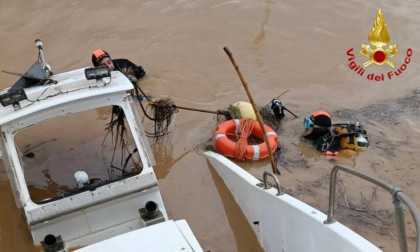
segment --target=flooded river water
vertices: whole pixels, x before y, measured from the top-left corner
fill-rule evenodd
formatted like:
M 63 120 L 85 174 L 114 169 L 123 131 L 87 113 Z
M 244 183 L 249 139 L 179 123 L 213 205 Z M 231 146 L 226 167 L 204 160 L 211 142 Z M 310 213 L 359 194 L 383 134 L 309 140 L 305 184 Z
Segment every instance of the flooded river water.
M 325 212 L 328 205 L 328 176 L 334 164 L 343 164 L 372 174 L 402 189 L 420 207 L 420 68 L 418 55 L 420 51 L 420 19 L 420 2 L 412 0 L 402 1 L 331 1 L 326 0 L 308 1 L 241 0 L 233 1 L 168 0 L 154 1 L 125 0 L 121 1 L 44 1 L 0 0 L 0 70 L 25 72 L 38 57 L 33 43 L 36 38 L 43 40 L 45 57 L 55 73 L 91 66 L 91 52 L 98 48 L 106 49 L 113 58 L 127 58 L 145 68 L 147 76 L 140 84 L 144 91 L 155 98 L 170 97 L 177 105 L 208 110 L 226 109 L 230 103 L 249 100 L 223 47 L 227 46 L 233 54 L 257 104 L 263 106 L 282 93 L 290 90 L 280 98 L 283 104 L 300 117 L 296 119 L 287 113 L 280 127 L 280 144 L 282 148 L 280 185 L 295 197 Z M 204 249 L 212 251 L 262 251 L 255 236 L 222 180 L 206 160 L 203 154 L 217 125 L 216 117 L 212 114 L 181 110 L 173 118 L 169 134 L 158 144 L 153 144 L 155 157 L 157 161 L 156 172 L 164 201 L 170 218 L 187 220 Z M 339 178 L 338 219 L 385 251 L 398 251 L 398 240 L 391 196 L 379 188 L 343 173 Z M 331 112 L 333 123 L 359 120 L 366 128 L 370 142 L 370 147 L 355 157 L 338 156 L 333 162 L 321 155 L 299 137 L 303 132 L 302 119 L 318 109 Z M 0 170 L 0 251 L 35 251 L 23 216 L 15 204 L 3 166 Z M 390 40 L 384 48 L 397 44 L 399 53 L 388 60 L 396 64 L 393 69 L 389 64 L 367 66 L 363 75 L 350 68 L 351 61 L 360 66 L 370 59 L 359 53 L 362 44 L 369 45 L 368 35 L 373 26 L 379 7 L 383 12 Z M 245 164 L 249 172 L 261 179 L 263 171 L 271 171 L 269 161 Z M 416 235 L 411 217 L 406 210 L 407 233 L 409 246 L 413 250 Z M 0 89 L 9 87 L 17 80 L 16 76 L 0 73 Z M 400 69 L 405 65 L 399 75 L 392 73 L 390 80 L 388 72 Z

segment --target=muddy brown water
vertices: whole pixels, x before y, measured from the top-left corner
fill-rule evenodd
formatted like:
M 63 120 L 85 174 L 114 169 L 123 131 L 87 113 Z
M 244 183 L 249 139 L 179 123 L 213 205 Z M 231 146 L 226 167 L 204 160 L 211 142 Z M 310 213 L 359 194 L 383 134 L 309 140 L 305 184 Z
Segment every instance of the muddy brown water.
M 279 128 L 282 151 L 281 185 L 289 193 L 301 200 L 325 212 L 328 204 L 328 176 L 334 164 L 344 164 L 372 174 L 400 188 L 410 196 L 416 204 L 420 206 L 420 117 L 418 89 L 420 85 L 418 56 L 420 36 L 416 32 L 420 30 L 420 3 L 416 1 L 270 1 L 192 1 L 66 1 L 12 1 L 2 0 L 0 12 L 0 70 L 23 72 L 37 59 L 37 53 L 33 43 L 37 37 L 43 40 L 46 59 L 56 73 L 89 66 L 92 51 L 97 48 L 104 48 L 115 58 L 127 58 L 145 68 L 147 76 L 141 83 L 142 88 L 155 98 L 171 97 L 177 105 L 211 110 L 224 109 L 230 104 L 239 101 L 247 101 L 247 96 L 231 63 L 222 48 L 226 46 L 230 49 L 244 76 L 257 103 L 261 106 L 286 90 L 291 90 L 281 97 L 283 104 L 300 117 L 295 119 L 288 113 Z M 217 123 L 214 115 L 180 110 L 173 119 L 168 136 L 159 144 L 153 144 L 157 164 L 155 168 L 164 201 L 170 217 L 174 219 L 186 219 L 205 250 L 216 251 L 262 251 L 246 220 L 222 181 L 203 155 Z M 338 219 L 385 251 L 399 251 L 391 197 L 381 189 L 342 173 L 339 177 Z M 330 111 L 334 122 L 359 120 L 366 128 L 370 142 L 369 148 L 353 158 L 342 156 L 329 161 L 299 137 L 303 132 L 302 119 L 316 110 Z M 358 52 L 363 44 L 369 44 L 368 35 L 373 26 L 378 8 L 382 8 L 390 37 L 390 45 L 398 44 L 399 53 L 391 59 L 397 68 L 403 64 L 408 48 L 412 50 L 411 60 L 401 75 L 386 81 L 387 72 L 395 70 L 386 64 L 381 66 L 369 65 L 363 77 L 350 70 L 347 51 L 352 48 L 358 66 L 368 59 Z M 0 171 L 0 251 L 36 251 L 20 209 L 16 207 L 3 167 Z M 272 170 L 268 161 L 243 164 L 245 169 L 261 179 L 262 172 Z M 407 235 L 410 249 L 413 249 L 416 235 L 411 217 L 406 210 Z M 5 88 L 13 84 L 18 77 L 0 73 L 0 87 Z M 367 80 L 367 73 L 385 74 L 385 81 Z

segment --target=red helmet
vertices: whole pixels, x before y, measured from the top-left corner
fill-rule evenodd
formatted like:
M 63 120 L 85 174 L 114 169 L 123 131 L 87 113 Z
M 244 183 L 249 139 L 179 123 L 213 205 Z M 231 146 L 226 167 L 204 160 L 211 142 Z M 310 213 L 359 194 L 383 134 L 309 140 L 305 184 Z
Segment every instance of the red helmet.
M 98 66 L 102 59 L 107 58 L 111 58 L 110 56 L 105 50 L 101 49 L 96 49 L 92 54 L 92 62 L 94 66 Z
M 331 117 L 329 113 L 324 111 L 317 111 L 313 113 L 310 119 L 311 119 L 314 124 L 323 127 L 331 127 Z

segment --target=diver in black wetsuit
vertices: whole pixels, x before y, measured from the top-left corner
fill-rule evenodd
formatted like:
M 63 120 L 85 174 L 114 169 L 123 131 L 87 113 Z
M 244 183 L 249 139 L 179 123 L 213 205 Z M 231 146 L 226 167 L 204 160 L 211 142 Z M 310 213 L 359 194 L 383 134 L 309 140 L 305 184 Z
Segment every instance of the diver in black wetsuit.
M 96 49 L 92 54 L 92 62 L 94 66 L 107 66 L 110 71 L 119 71 L 124 73 L 124 69 L 130 74 L 125 73 L 130 80 L 133 84 L 137 82 L 137 80 L 143 78 L 146 74 L 142 66 L 138 66 L 133 63 L 127 59 L 111 59 L 110 55 L 106 51 L 101 49 Z

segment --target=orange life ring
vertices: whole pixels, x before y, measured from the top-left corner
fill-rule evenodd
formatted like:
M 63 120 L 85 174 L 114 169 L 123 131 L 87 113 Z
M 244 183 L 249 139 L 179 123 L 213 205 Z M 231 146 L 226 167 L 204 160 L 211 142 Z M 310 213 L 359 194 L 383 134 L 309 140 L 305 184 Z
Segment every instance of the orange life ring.
M 215 149 L 216 149 L 226 156 L 234 158 L 236 157 L 235 149 L 236 143 L 228 138 L 227 135 L 233 135 L 239 132 L 241 127 L 240 124 L 240 120 L 236 119 L 232 119 L 224 122 L 219 125 L 216 130 L 213 137 L 213 144 Z M 268 157 L 268 153 L 267 146 L 265 142 L 257 145 L 248 145 L 246 148 L 246 153 L 245 155 L 246 161 L 250 161 L 259 160 Z M 265 124 L 264 126 L 272 153 L 276 150 L 277 146 L 278 137 L 274 130 Z M 251 134 L 264 142 L 264 138 L 262 129 L 256 120 Z

